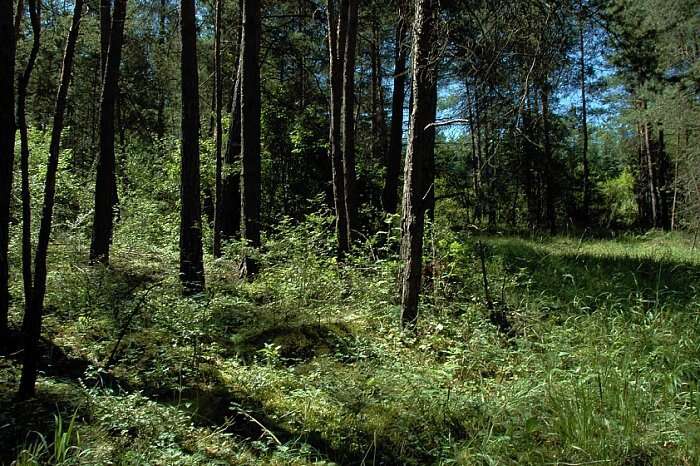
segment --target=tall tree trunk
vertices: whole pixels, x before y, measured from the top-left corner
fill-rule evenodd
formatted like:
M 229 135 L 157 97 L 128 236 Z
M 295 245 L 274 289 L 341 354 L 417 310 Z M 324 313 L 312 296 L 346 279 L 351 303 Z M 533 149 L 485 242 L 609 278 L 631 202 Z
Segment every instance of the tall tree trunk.
M 334 204 L 336 216 L 336 230 L 338 258 L 342 259 L 349 249 L 346 232 L 347 228 L 347 219 L 345 197 L 343 167 L 341 118 L 343 87 L 342 81 L 345 44 L 345 15 L 340 13 L 346 12 L 347 0 L 341 0 L 339 10 L 337 9 L 336 0 L 328 0 L 329 60 L 330 104 L 330 129 L 329 134 Z
M 590 172 L 588 156 L 588 146 L 589 142 L 587 116 L 586 76 L 585 71 L 585 55 L 584 32 L 583 13 L 581 10 L 581 16 L 579 20 L 579 40 L 580 58 L 579 62 L 580 66 L 580 84 L 582 111 L 582 152 L 583 174 L 583 198 L 582 213 L 584 224 L 588 226 L 591 197 L 590 180 Z M 580 1 L 580 7 L 582 11 L 582 1 Z
M 204 290 L 205 280 L 203 264 L 200 186 L 200 163 L 199 140 L 200 123 L 199 112 L 199 85 L 197 59 L 196 13 L 194 0 L 181 0 L 180 6 L 182 47 L 181 64 L 182 117 L 181 128 L 182 145 L 181 152 L 181 172 L 180 253 L 180 276 L 184 293 L 191 294 Z
M 669 230 L 671 226 L 671 209 L 669 195 L 671 190 L 672 176 L 671 162 L 666 149 L 665 138 L 665 134 L 662 123 L 659 123 L 658 137 L 655 146 L 655 153 L 656 167 L 655 174 L 657 178 L 656 190 L 659 207 L 658 217 L 659 226 L 665 230 Z
M 32 48 L 25 68 L 18 82 L 17 91 L 17 122 L 20 134 L 21 146 L 20 158 L 21 174 L 22 206 L 22 267 L 25 301 L 25 320 L 30 307 L 32 291 L 32 269 L 31 262 L 32 258 L 31 241 L 31 197 L 29 179 L 29 150 L 28 131 L 26 119 L 26 102 L 28 86 L 39 50 L 41 29 L 40 4 L 37 0 L 28 0 L 28 4 L 33 34 Z
M 165 133 L 165 102 L 166 92 L 161 85 L 158 90 L 158 98 L 157 119 L 156 130 L 159 137 L 163 137 Z M 165 28 L 166 0 L 160 0 L 159 17 L 158 44 L 161 52 L 164 50 L 166 41 Z M 162 72 L 158 67 L 157 69 L 158 74 Z
M 217 213 L 215 219 L 215 229 L 220 230 L 222 240 L 229 240 L 237 237 L 240 231 L 241 210 L 240 171 L 241 143 L 241 105 L 240 101 L 241 87 L 241 78 L 240 55 L 232 92 L 232 99 L 230 113 L 230 124 L 226 149 L 223 159 L 221 196 L 217 201 Z
M 472 152 L 472 171 L 474 198 L 474 221 L 478 223 L 481 219 L 482 206 L 481 199 L 481 159 L 476 134 L 479 130 L 478 122 L 476 120 L 474 107 L 476 106 L 476 85 L 474 85 L 474 98 L 469 90 L 471 86 L 467 83 L 466 88 L 467 106 Z
M 658 227 L 658 207 L 654 169 L 654 161 L 653 152 L 651 147 L 649 122 L 645 121 L 642 125 L 642 129 L 644 137 L 644 149 L 646 166 L 644 167 L 647 171 L 648 183 L 648 188 L 652 218 L 652 227 Z M 646 110 L 646 101 L 643 106 Z
M 117 97 L 124 28 L 127 4 L 127 0 L 116 0 L 110 35 L 106 66 L 104 74 L 100 108 L 100 149 L 96 169 L 96 181 L 94 197 L 95 204 L 90 255 L 91 262 L 109 263 L 109 252 L 112 239 L 116 184 L 115 159 L 115 106 Z
M 261 245 L 260 228 L 261 186 L 261 134 L 260 119 L 261 113 L 259 49 L 261 32 L 261 9 L 259 0 L 243 0 L 243 18 L 241 48 L 242 55 L 241 72 L 241 152 L 242 156 L 241 173 L 242 182 L 241 187 L 242 237 L 250 247 L 257 248 Z M 252 257 L 246 256 L 243 262 L 241 272 L 245 276 L 252 277 L 257 273 L 258 265 Z
M 404 105 L 406 90 L 406 68 L 407 56 L 404 44 L 407 34 L 407 22 L 406 17 L 407 13 L 405 5 L 402 0 L 399 5 L 398 20 L 395 32 L 394 69 L 390 135 L 389 148 L 386 159 L 386 169 L 383 193 L 383 205 L 385 212 L 392 214 L 397 211 L 399 177 L 401 165 L 403 135 Z
M 21 32 L 21 25 L 24 14 L 24 0 L 17 0 L 17 7 L 16 11 L 14 27 L 15 35 L 15 47 L 20 38 Z
M 4 341 L 8 328 L 9 294 L 9 262 L 8 257 L 9 235 L 10 203 L 12 188 L 15 136 L 15 118 L 14 114 L 15 98 L 14 86 L 16 37 L 13 23 L 14 17 L 12 0 L 1 0 L 0 5 L 0 340 Z
M 410 131 L 406 159 L 404 167 L 404 184 L 401 229 L 401 258 L 403 262 L 401 302 L 401 326 L 413 326 L 417 321 L 422 269 L 422 257 L 425 207 L 424 192 L 424 169 L 432 151 L 433 138 L 430 133 L 435 129 L 425 127 L 433 123 L 432 108 L 436 84 L 435 69 L 431 62 L 431 50 L 434 39 L 435 18 L 434 11 L 437 6 L 437 0 L 416 0 L 415 17 L 413 28 L 413 104 L 411 110 Z
M 359 0 L 347 0 L 347 21 L 343 70 L 342 126 L 343 177 L 345 198 L 346 228 L 346 233 L 348 244 L 352 244 L 354 219 L 357 206 L 357 195 L 355 187 L 356 183 L 355 128 L 354 106 L 355 98 L 355 86 L 354 82 L 358 20 L 358 6 Z
M 214 221 L 213 244 L 213 253 L 214 257 L 221 257 L 221 232 L 218 218 L 220 214 L 219 203 L 221 201 L 222 189 L 222 105 L 223 91 L 222 93 L 221 40 L 222 4 L 222 0 L 216 0 L 215 5 L 215 31 L 214 64 L 215 71 L 214 82 L 214 98 L 215 138 L 215 161 L 216 165 L 215 180 L 215 200 Z
M 100 75 L 103 79 L 106 71 L 109 53 L 110 35 L 112 21 L 111 14 L 112 0 L 100 0 L 100 44 L 101 48 L 100 63 Z
M 431 126 L 425 130 L 427 134 L 429 148 L 425 158 L 425 168 L 423 192 L 426 213 L 431 222 L 434 222 L 435 204 L 435 146 L 436 130 L 434 126 Z M 435 122 L 437 114 L 438 91 L 437 86 L 438 72 L 436 64 L 433 64 L 434 69 L 431 75 L 435 81 L 432 85 L 432 91 L 430 103 L 429 118 L 431 124 Z
M 385 157 L 386 143 L 386 133 L 384 109 L 384 100 L 382 80 L 383 76 L 382 70 L 381 51 L 381 37 L 376 20 L 372 27 L 372 41 L 370 50 L 371 66 L 371 93 L 372 115 L 371 127 L 372 133 L 372 155 L 374 160 L 382 163 Z
M 551 143 L 550 126 L 549 97 L 550 87 L 546 82 L 542 87 L 541 92 L 542 108 L 544 147 L 544 156 L 545 162 L 544 173 L 546 174 L 545 187 L 545 210 L 548 227 L 550 234 L 556 234 L 556 215 L 554 193 L 554 178 L 553 159 Z
M 63 61 L 53 120 L 53 126 L 51 136 L 45 183 L 42 213 L 34 264 L 34 280 L 31 301 L 25 317 L 25 340 L 24 359 L 18 395 L 19 399 L 25 399 L 34 395 L 39 357 L 38 344 L 41 332 L 42 316 L 46 289 L 48 248 L 52 225 L 52 219 L 55 197 L 55 191 L 61 135 L 63 129 L 67 95 L 72 72 L 75 50 L 83 8 L 84 0 L 76 0 L 74 10 L 71 27 L 69 31 Z

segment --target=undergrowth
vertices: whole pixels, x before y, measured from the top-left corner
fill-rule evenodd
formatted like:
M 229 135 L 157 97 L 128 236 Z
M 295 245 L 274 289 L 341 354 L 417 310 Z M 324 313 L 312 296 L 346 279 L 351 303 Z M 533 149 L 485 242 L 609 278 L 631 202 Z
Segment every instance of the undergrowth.
M 390 221 L 384 231 L 362 241 L 342 265 L 334 254 L 332 215 L 322 208 L 303 222 L 283 221 L 269 233 L 259 254 L 262 273 L 251 282 L 237 278 L 241 244 L 227 244 L 224 259 L 206 258 L 207 292 L 187 299 L 179 293 L 176 241 L 176 190 L 160 187 L 147 192 L 134 165 L 131 180 L 140 195 L 124 196 L 109 269 L 87 265 L 88 222 L 77 207 L 84 194 L 76 180 L 62 178 L 65 198 L 51 247 L 43 348 L 45 355 L 36 399 L 16 404 L 13 399 L 20 371 L 17 356 L 0 359 L 0 460 L 8 464 L 270 464 L 291 465 L 314 464 L 559 464 L 692 465 L 700 463 L 700 254 L 686 235 L 657 233 L 604 240 L 559 237 L 542 239 L 476 235 L 453 231 L 439 220 L 429 229 L 425 255 L 431 277 L 425 280 L 420 319 L 414 334 L 398 328 L 396 226 Z M 490 322 L 477 251 L 483 241 L 490 296 L 513 324 L 513 335 L 505 336 Z M 19 325 L 22 307 L 18 257 L 19 227 L 13 227 L 12 323 Z

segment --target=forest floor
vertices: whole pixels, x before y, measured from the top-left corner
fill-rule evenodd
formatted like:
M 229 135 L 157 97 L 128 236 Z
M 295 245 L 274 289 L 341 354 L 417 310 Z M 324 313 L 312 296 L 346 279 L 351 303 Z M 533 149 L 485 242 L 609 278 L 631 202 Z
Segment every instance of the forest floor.
M 135 465 L 268 464 L 541 464 L 700 465 L 700 248 L 687 235 L 655 233 L 614 239 L 485 237 L 490 296 L 514 326 L 508 337 L 490 323 L 473 236 L 449 232 L 434 235 L 434 261 L 416 333 L 401 333 L 397 324 L 396 259 L 378 246 L 365 245 L 339 269 L 332 255 L 331 218 L 318 215 L 299 225 L 285 224 L 268 241 L 261 257 L 262 273 L 252 282 L 238 280 L 235 260 L 207 261 L 207 294 L 191 298 L 180 297 L 177 279 L 177 254 L 170 234 L 126 222 L 116 231 L 111 268 L 88 267 L 85 238 L 65 227 L 55 236 L 51 252 L 43 362 L 36 400 L 14 402 L 20 369 L 18 354 L 0 358 L 0 463 L 34 464 L 34 459 L 53 464 L 131 464 Z M 21 288 L 18 263 L 13 264 L 14 326 L 20 322 Z

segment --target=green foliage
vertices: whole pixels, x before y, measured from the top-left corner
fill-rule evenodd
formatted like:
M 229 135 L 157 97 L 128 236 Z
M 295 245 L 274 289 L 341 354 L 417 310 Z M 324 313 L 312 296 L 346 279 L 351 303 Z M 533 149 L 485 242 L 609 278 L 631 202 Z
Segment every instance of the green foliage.
M 634 195 L 634 179 L 628 170 L 625 170 L 616 178 L 608 180 L 601 184 L 600 191 L 605 203 L 607 214 L 607 224 L 622 225 L 632 225 L 636 219 L 637 211 Z
M 49 443 L 41 433 L 36 433 L 38 439 L 26 446 L 21 448 L 13 465 L 18 466 L 50 465 L 55 466 L 63 466 L 72 464 L 76 464 L 76 459 L 80 457 L 83 453 L 80 448 L 80 438 L 76 430 L 76 411 L 71 418 L 67 426 L 64 426 L 63 418 L 60 413 L 54 415 L 55 428 L 53 439 Z

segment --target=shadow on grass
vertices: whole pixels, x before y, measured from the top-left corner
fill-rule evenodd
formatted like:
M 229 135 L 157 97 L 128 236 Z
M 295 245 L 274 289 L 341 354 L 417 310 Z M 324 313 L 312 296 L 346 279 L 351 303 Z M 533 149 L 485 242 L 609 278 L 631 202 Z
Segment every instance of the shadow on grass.
M 523 240 L 499 240 L 491 243 L 495 257 L 501 257 L 506 273 L 520 273 L 521 290 L 525 288 L 524 282 L 528 280 L 531 292 L 545 295 L 556 300 L 561 304 L 569 304 L 578 301 L 591 311 L 595 311 L 601 302 L 618 303 L 628 307 L 640 303 L 644 308 L 665 307 L 680 310 L 693 303 L 700 291 L 700 267 L 688 262 L 678 261 L 668 257 L 636 257 L 632 255 L 594 254 L 585 250 L 571 251 L 552 251 L 552 247 L 543 248 Z
M 41 434 L 50 444 L 54 429 L 54 415 L 59 412 L 64 419 L 69 419 L 81 404 L 81 389 L 76 386 L 78 380 L 82 381 L 81 386 L 97 386 L 111 389 L 116 393 L 127 394 L 138 390 L 144 396 L 158 403 L 175 407 L 190 415 L 197 426 L 215 429 L 222 428 L 245 441 L 266 440 L 284 445 L 305 444 L 317 453 L 318 459 L 330 459 L 337 464 L 360 464 L 366 452 L 351 445 L 334 445 L 320 432 L 296 432 L 282 425 L 265 411 L 262 401 L 233 392 L 220 385 L 173 388 L 169 387 L 136 386 L 107 372 L 85 375 L 92 363 L 87 360 L 73 357 L 64 349 L 45 339 L 40 344 L 41 360 L 39 369 L 42 376 L 51 380 L 50 388 L 43 387 L 34 399 L 20 403 L 15 402 L 16 389 L 18 385 L 22 351 L 21 347 L 22 339 L 19 331 L 13 331 L 6 356 L 0 368 L 4 380 L 0 387 L 0 464 L 11 464 L 22 446 L 37 440 Z M 351 333 L 341 323 L 327 327 L 312 325 L 299 325 L 288 328 L 277 327 L 250 334 L 239 346 L 250 356 L 268 341 L 278 342 L 286 345 L 283 354 L 293 362 L 310 359 L 330 351 Z M 378 448 L 375 455 L 387 464 L 401 464 L 394 450 Z M 372 444 L 372 435 L 368 433 L 357 433 L 367 444 Z M 78 411 L 78 420 L 89 422 L 90 413 Z
M 268 349 L 272 351 L 284 362 L 289 365 L 310 360 L 316 356 L 332 354 L 345 349 L 348 338 L 352 337 L 352 333 L 346 324 L 342 322 L 333 322 L 329 323 L 299 323 L 284 325 L 273 325 L 269 327 L 240 334 L 234 340 L 230 346 L 227 356 L 235 355 L 242 358 L 245 362 L 250 362 Z

